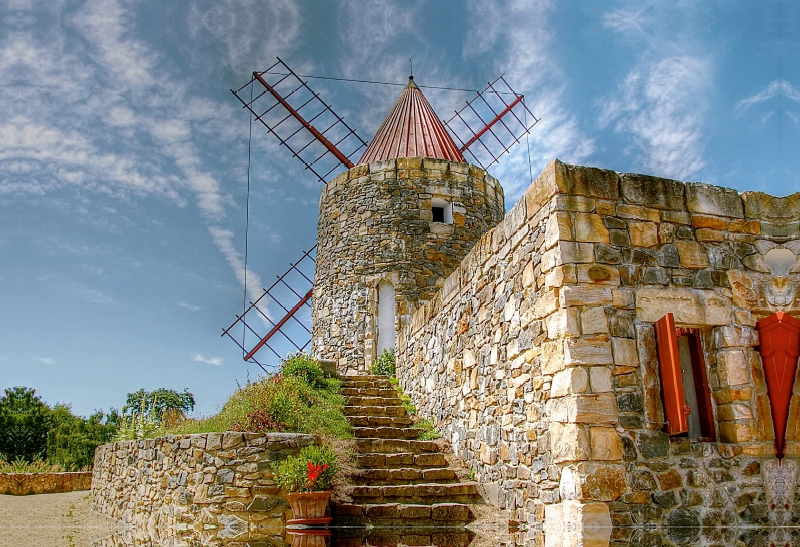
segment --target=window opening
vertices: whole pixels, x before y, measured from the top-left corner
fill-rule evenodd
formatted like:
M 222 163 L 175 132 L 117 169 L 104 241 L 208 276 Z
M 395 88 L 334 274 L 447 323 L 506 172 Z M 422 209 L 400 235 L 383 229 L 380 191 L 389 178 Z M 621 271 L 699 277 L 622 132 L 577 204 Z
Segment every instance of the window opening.
M 686 435 L 691 438 L 714 440 L 715 434 L 713 414 L 700 333 L 698 329 L 675 328 L 673 314 L 669 313 L 655 323 L 659 365 L 662 382 L 662 394 L 667 422 L 666 428 L 669 435 Z
M 377 338 L 378 345 L 377 349 L 378 355 L 387 349 L 395 349 L 395 289 L 392 283 L 386 280 L 382 280 L 378 283 L 377 290 L 378 303 Z
M 446 200 L 438 198 L 434 198 L 431 200 L 432 208 L 432 222 L 439 222 L 449 224 L 453 224 L 453 216 L 452 203 L 448 203 Z

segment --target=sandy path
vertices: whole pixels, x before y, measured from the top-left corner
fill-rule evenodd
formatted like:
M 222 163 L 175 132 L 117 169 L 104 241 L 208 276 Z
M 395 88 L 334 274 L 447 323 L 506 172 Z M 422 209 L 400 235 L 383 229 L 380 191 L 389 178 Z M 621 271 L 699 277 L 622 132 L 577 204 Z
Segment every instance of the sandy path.
M 114 529 L 114 523 L 92 513 L 89 508 L 89 491 L 78 491 L 69 493 L 20 496 L 0 495 L 0 547 L 88 547 L 94 538 L 110 535 Z

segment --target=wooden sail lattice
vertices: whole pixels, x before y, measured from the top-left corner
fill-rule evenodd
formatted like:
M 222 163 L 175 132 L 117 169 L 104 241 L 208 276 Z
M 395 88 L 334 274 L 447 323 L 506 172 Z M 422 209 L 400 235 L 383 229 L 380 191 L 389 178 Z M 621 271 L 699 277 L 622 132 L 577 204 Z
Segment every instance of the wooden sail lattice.
M 481 91 L 450 119 L 444 124 L 460 145 L 460 151 L 471 158 L 476 163 L 485 169 L 498 162 L 500 157 L 505 154 L 540 121 L 525 104 L 524 95 L 516 93 L 502 75 Z
M 284 358 L 289 352 L 306 351 L 310 345 L 311 327 L 310 314 L 316 251 L 316 245 L 303 254 L 300 260 L 291 264 L 289 269 L 277 278 L 275 282 L 263 291 L 261 295 L 244 310 L 229 327 L 223 330 L 222 336 L 228 336 L 241 348 L 244 360 L 258 365 L 267 373 L 270 366 L 266 361 Z M 283 310 L 284 315 L 277 320 L 270 315 L 267 307 L 273 304 Z M 272 353 L 263 358 L 256 359 L 256 354 L 263 348 L 267 348 Z M 241 326 L 241 341 L 237 338 L 240 332 L 237 326 Z
M 366 147 L 366 142 L 312 90 L 304 80 L 279 58 L 276 63 L 263 72 L 253 72 L 252 80 L 237 90 L 231 90 L 246 109 L 296 157 L 325 185 L 331 174 L 342 166 L 349 169 L 353 167 L 352 158 Z

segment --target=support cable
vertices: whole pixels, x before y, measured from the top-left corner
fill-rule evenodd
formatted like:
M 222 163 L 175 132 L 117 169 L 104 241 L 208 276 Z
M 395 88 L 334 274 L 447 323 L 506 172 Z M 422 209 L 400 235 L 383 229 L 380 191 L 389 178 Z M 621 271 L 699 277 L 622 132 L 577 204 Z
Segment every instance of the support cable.
M 243 313 L 242 318 L 246 312 L 247 300 L 247 282 L 249 242 L 249 205 L 251 186 L 251 159 L 252 137 L 252 127 L 253 115 L 250 111 L 249 118 L 248 153 L 247 170 L 246 216 L 245 239 L 244 268 L 244 276 Z M 243 320 L 243 327 L 242 346 L 245 347 L 246 329 L 246 325 Z M 253 100 L 253 84 L 251 84 L 251 104 Z M 243 348 L 243 358 L 246 353 Z

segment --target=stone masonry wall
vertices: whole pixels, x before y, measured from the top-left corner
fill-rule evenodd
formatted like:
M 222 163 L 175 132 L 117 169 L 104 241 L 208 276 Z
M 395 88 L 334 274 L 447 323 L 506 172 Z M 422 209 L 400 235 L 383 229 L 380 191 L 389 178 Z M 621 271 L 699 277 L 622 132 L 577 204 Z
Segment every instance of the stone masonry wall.
M 437 298 L 418 312 L 399 340 L 398 378 L 423 415 L 431 416 L 502 507 L 518 520 L 560 522 L 576 503 L 597 522 L 662 526 L 646 530 L 616 527 L 615 544 L 732 544 L 731 534 L 749 545 L 771 540 L 764 526 L 800 522 L 800 501 L 796 495 L 797 457 L 800 453 L 799 397 L 794 398 L 787 436 L 787 455 L 779 468 L 774 456 L 773 431 L 755 321 L 777 311 L 800 315 L 800 233 L 800 193 L 783 199 L 692 183 L 565 165 L 557 161 L 548 166 L 498 228 L 487 234 L 448 280 Z M 670 437 L 665 432 L 653 322 L 672 311 L 678 326 L 700 328 L 716 425 L 716 442 Z M 714 528 L 686 533 L 687 527 L 713 524 Z
M 312 319 L 312 351 L 315 357 L 337 361 L 341 372 L 365 371 L 376 355 L 377 284 L 384 279 L 390 281 L 396 290 L 396 333 L 406 324 L 419 303 L 431 298 L 479 238 L 502 218 L 504 211 L 503 191 L 496 180 L 477 167 L 463 163 L 427 158 L 414 157 L 379 161 L 358 166 L 330 181 L 323 190 L 320 206 Z M 432 200 L 442 200 L 452 205 L 452 224 L 432 221 Z
M 22 495 L 50 493 L 59 493 L 90 489 L 92 478 L 92 472 L 65 472 L 63 473 L 0 473 L 0 494 Z
M 92 507 L 100 513 L 112 517 L 143 531 L 150 539 L 161 538 L 184 545 L 197 541 L 203 544 L 221 544 L 237 538 L 282 535 L 289 507 L 272 478 L 272 463 L 299 452 L 300 448 L 315 442 L 312 435 L 274 433 L 262 434 L 227 432 L 164 437 L 102 445 L 96 450 L 92 486 Z

